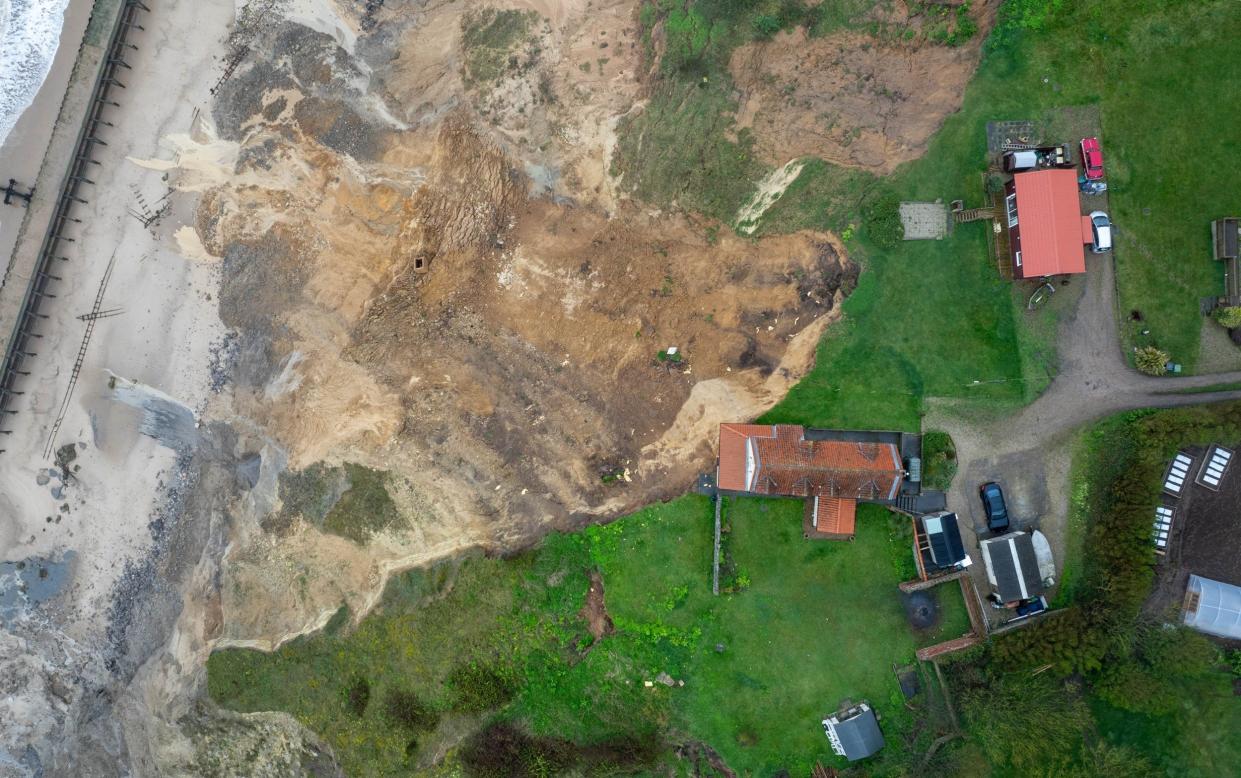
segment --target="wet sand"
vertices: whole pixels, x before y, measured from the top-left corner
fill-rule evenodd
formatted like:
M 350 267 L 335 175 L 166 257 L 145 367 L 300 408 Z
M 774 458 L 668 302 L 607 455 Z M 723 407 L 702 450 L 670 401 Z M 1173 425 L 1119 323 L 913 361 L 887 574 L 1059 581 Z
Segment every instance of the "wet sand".
M 59 45 L 50 71 L 31 105 L 23 112 L 13 129 L 0 146 L 0 186 L 7 185 L 9 178 L 17 179 L 20 187 L 27 188 L 34 184 L 44 162 L 52 131 L 57 119 L 90 16 L 94 0 L 71 0 L 66 12 Z M 25 212 L 25 208 L 0 205 L 0 265 L 8 266 Z M 45 196 L 54 196 L 54 192 L 44 192 Z M 7 341 L 8 332 L 2 336 Z

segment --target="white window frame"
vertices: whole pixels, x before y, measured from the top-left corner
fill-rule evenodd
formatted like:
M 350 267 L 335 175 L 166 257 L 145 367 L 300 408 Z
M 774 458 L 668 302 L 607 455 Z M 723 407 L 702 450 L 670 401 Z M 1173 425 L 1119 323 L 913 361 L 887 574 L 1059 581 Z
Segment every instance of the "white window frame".
M 1021 251 L 1019 250 L 1015 252 L 1015 263 L 1018 268 L 1022 267 Z
M 1006 196 L 1006 212 L 1009 228 L 1013 227 L 1017 225 L 1018 221 L 1016 201 L 1016 193 Z

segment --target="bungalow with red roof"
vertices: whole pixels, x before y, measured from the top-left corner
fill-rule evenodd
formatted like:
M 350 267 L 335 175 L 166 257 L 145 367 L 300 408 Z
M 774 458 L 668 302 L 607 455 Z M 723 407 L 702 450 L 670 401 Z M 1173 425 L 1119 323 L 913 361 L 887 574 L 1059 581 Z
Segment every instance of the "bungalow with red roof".
M 854 534 L 857 502 L 894 503 L 900 492 L 905 473 L 898 446 L 892 443 L 834 439 L 808 439 L 804 428 L 798 425 L 727 424 L 721 424 L 716 486 L 722 492 L 738 494 L 802 497 L 806 500 L 804 528 L 808 537 L 849 540 Z
M 1017 173 L 1006 187 L 1005 212 L 1014 277 L 1022 279 L 1085 273 L 1085 245 L 1093 242 L 1090 219 L 1080 212 L 1076 170 L 1057 168 Z

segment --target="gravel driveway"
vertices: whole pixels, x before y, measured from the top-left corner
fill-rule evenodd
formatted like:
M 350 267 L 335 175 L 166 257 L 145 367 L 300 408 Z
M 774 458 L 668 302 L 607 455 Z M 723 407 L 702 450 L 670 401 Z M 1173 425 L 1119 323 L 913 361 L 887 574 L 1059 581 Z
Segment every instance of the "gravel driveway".
M 1114 267 L 1112 257 L 1089 257 L 1086 289 L 1073 313 L 1063 319 L 1058 337 L 1059 372 L 1047 390 L 1034 402 L 1012 415 L 996 419 L 967 419 L 951 401 L 929 401 L 923 429 L 940 429 L 951 433 L 957 448 L 958 472 L 948 495 L 948 504 L 976 534 L 987 534 L 976 488 L 991 480 L 1002 483 L 1015 529 L 1037 527 L 1049 537 L 1058 564 L 1062 564 L 1069 499 L 1069 471 L 1074 433 L 1086 424 L 1113 413 L 1140 407 L 1172 407 L 1241 398 L 1241 390 L 1176 395 L 1167 392 L 1241 380 L 1241 371 L 1196 376 L 1159 378 L 1143 375 L 1130 368 L 1123 357 L 1116 324 Z M 981 592 L 989 591 L 976 541 L 971 553 L 977 563 L 971 569 Z

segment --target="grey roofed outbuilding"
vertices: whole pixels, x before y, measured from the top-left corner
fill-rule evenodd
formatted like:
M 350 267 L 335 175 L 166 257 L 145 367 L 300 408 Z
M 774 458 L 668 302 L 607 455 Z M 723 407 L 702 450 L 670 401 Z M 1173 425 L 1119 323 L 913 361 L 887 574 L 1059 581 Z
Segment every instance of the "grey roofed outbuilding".
M 938 568 L 951 567 L 963 562 L 967 558 L 959 530 L 956 513 L 941 512 L 937 514 L 922 516 L 922 524 L 929 546 L 931 563 Z
M 1013 532 L 1000 537 L 981 541 L 980 546 L 990 582 L 1003 602 L 1011 602 L 1033 598 L 1042 594 L 1045 590 L 1031 536 L 1024 532 Z
M 823 724 L 834 751 L 853 762 L 871 756 L 882 748 L 885 744 L 876 716 L 868 704 L 862 704 L 824 720 Z
M 1207 633 L 1227 638 L 1241 639 L 1241 587 L 1197 576 L 1191 575 L 1188 582 L 1183 619 L 1186 625 Z

